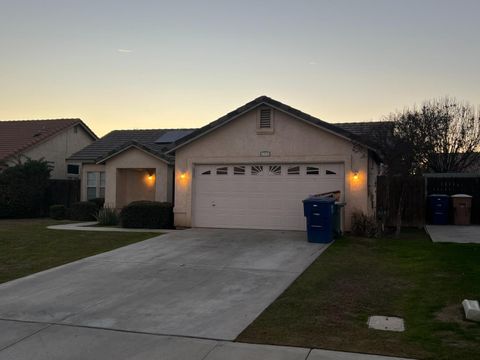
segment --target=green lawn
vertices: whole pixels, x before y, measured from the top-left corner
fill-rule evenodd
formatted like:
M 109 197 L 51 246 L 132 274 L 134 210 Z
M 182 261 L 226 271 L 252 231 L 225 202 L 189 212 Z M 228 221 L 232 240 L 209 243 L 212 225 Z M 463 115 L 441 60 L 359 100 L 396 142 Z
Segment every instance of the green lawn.
M 240 335 L 237 341 L 310 347 L 430 359 L 480 359 L 480 324 L 464 321 L 461 301 L 466 298 L 480 299 L 480 245 L 466 244 L 433 244 L 423 232 L 411 230 L 404 233 L 400 238 L 367 239 L 350 237 L 340 239 L 331 246 L 253 323 Z M 387 332 L 368 329 L 366 323 L 369 315 L 386 315 L 403 317 L 406 322 L 406 331 L 402 333 Z
M 50 268 L 103 252 L 111 250 L 159 235 L 158 233 L 134 233 L 50 230 L 45 226 L 72 222 L 70 221 L 56 221 L 48 219 L 23 219 L 21 220 L 0 220 L 0 283 L 18 278 Z

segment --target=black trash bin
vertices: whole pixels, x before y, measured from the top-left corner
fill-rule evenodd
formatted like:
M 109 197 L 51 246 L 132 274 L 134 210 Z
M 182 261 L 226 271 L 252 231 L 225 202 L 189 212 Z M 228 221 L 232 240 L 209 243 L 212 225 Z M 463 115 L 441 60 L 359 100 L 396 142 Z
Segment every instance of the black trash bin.
M 447 225 L 449 221 L 449 204 L 450 200 L 448 195 L 444 194 L 432 194 L 428 196 L 428 204 L 430 219 L 431 224 L 438 225 Z
M 304 212 L 307 222 L 307 234 L 309 242 L 322 243 L 330 243 L 333 239 L 333 220 L 335 199 L 328 197 L 317 197 L 313 196 L 303 200 L 304 208 Z

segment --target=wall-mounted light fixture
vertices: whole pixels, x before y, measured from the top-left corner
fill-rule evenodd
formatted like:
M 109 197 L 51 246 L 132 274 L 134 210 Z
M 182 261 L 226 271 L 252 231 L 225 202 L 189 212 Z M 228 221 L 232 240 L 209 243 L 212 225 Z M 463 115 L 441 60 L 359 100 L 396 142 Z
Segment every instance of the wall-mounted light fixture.
M 186 178 L 186 174 L 185 173 L 181 173 L 180 176 L 181 179 L 185 179 Z
M 359 172 L 355 170 L 354 172 L 353 170 L 353 178 L 354 180 L 358 180 L 359 176 Z

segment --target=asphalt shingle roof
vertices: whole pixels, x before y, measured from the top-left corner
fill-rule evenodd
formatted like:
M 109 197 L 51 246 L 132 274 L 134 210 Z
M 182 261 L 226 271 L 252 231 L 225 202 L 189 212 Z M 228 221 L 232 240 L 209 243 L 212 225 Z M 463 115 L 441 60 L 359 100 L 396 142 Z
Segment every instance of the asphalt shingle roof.
M 52 136 L 76 124 L 82 124 L 92 135 L 92 137 L 96 138 L 95 134 L 88 129 L 81 119 L 75 118 L 73 119 L 57 119 L 35 120 L 14 120 L 0 121 L 0 160 L 5 160 L 13 156 L 19 155 L 24 151 L 35 145 L 40 143 Z
M 164 152 L 170 148 L 171 144 L 160 143 L 156 143 L 157 138 L 170 131 L 179 129 L 141 129 L 139 130 L 116 130 L 109 133 L 100 139 L 74 154 L 68 160 L 76 160 L 90 162 L 96 162 L 106 157 L 122 150 L 130 145 L 134 145 L 139 146 L 143 149 L 167 160 L 173 160 L 173 157 L 165 155 Z M 185 130 L 189 129 L 181 129 Z
M 375 147 L 377 146 L 378 138 L 382 134 L 388 135 L 386 133 L 388 130 L 388 124 L 391 124 L 391 122 L 381 121 L 372 121 L 368 122 L 359 122 L 337 123 L 332 124 L 338 127 L 353 134 L 362 139 L 366 143 L 370 144 L 370 146 Z

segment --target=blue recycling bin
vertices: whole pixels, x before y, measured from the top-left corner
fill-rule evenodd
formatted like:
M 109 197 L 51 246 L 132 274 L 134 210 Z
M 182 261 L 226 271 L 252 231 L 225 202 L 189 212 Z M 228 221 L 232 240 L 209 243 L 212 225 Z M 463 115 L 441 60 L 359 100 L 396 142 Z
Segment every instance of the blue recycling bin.
M 438 225 L 447 225 L 449 222 L 449 208 L 450 200 L 448 195 L 444 194 L 432 194 L 428 196 L 428 206 L 431 224 Z
M 307 236 L 309 242 L 320 243 L 330 243 L 333 239 L 333 220 L 335 199 L 328 197 L 317 197 L 313 196 L 303 200 L 304 208 L 304 216 L 306 217 L 307 227 Z

